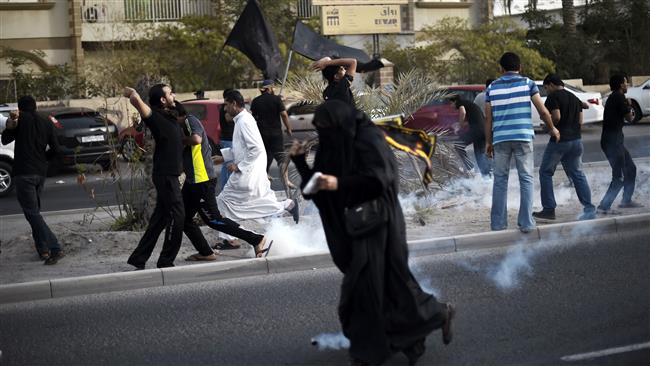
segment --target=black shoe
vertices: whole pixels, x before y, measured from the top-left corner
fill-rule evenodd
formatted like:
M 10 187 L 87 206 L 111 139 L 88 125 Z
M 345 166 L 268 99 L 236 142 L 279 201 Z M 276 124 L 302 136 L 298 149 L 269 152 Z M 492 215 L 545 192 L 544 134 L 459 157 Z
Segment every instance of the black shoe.
M 556 218 L 555 214 L 554 209 L 544 209 L 542 210 L 537 212 L 533 212 L 532 216 L 536 218 L 550 220 L 555 220 Z
M 644 207 L 643 205 L 634 201 L 631 201 L 627 202 L 622 202 L 617 206 L 620 208 L 639 208 Z
M 138 264 L 134 263 L 129 259 L 126 263 L 135 267 L 135 270 L 144 270 L 145 268 L 145 264 Z
M 299 222 L 299 206 L 298 201 L 297 199 L 293 199 L 293 203 L 294 203 L 293 207 L 289 210 L 288 210 L 292 215 L 295 222 L 297 225 Z
M 52 265 L 57 264 L 59 260 L 65 256 L 64 252 L 60 250 L 61 251 L 56 252 L 52 252 L 49 257 L 44 261 L 44 265 Z

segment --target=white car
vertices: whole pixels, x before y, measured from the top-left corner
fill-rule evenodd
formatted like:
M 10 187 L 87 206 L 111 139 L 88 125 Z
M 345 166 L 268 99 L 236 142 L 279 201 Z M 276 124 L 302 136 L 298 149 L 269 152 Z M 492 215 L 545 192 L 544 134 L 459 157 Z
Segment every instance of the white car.
M 289 124 L 291 125 L 292 131 L 296 138 L 303 138 L 315 135 L 315 128 L 312 123 L 314 113 L 318 105 L 318 104 L 301 101 L 288 104 L 287 107 L 287 112 L 289 119 Z
M 0 142 L 0 197 L 8 195 L 14 187 L 13 181 L 11 175 L 14 157 L 14 142 L 4 146 Z M 16 110 L 17 106 L 14 104 L 0 104 L 0 137 L 5 127 L 5 124 L 11 110 Z
M 601 93 L 595 92 L 587 92 L 577 87 L 565 83 L 564 88 L 568 91 L 575 95 L 582 101 L 588 104 L 589 108 L 583 110 L 583 124 L 602 122 L 604 117 L 604 104 Z M 540 119 L 539 114 L 531 101 L 533 127 L 538 130 L 545 130 L 544 122 Z M 548 94 L 541 81 L 536 81 L 542 99 L 545 103 Z
M 632 106 L 634 110 L 634 117 L 631 123 L 633 124 L 638 122 L 643 116 L 650 115 L 650 78 L 640 85 L 635 87 L 628 87 L 628 90 L 625 96 L 630 99 Z

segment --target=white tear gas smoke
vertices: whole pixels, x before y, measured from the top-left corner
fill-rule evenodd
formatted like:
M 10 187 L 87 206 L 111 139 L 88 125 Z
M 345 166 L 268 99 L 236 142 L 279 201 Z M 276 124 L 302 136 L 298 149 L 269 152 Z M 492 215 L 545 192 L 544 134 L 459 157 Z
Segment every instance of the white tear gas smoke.
M 313 337 L 311 340 L 311 344 L 318 347 L 320 351 L 329 349 L 334 350 L 348 349 L 350 346 L 350 341 L 340 332 L 337 333 L 323 333 Z
M 272 219 L 267 226 L 265 235 L 274 241 L 272 249 L 269 254 L 269 256 L 310 254 L 327 251 L 328 250 L 322 225 L 320 218 L 317 213 L 310 215 L 302 215 L 299 224 L 296 225 L 285 218 Z
M 521 275 L 533 276 L 533 270 L 530 261 L 536 253 L 535 248 L 520 243 L 508 249 L 506 256 L 500 264 L 492 268 L 488 272 L 488 276 L 498 288 L 504 291 L 519 287 Z
M 433 283 L 431 277 L 428 276 L 424 270 L 423 267 L 418 265 L 413 258 L 409 258 L 409 266 L 412 273 L 415 278 L 423 291 L 427 293 L 431 294 L 437 298 L 440 298 L 440 291 L 433 287 Z

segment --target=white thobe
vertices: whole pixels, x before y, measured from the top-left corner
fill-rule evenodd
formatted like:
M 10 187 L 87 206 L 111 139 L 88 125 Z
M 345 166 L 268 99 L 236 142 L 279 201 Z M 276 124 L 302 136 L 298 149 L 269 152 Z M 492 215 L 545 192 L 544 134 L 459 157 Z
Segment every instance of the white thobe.
M 224 216 L 233 220 L 255 219 L 282 214 L 291 204 L 291 200 L 279 201 L 271 189 L 266 169 L 267 158 L 262 138 L 254 118 L 248 111 L 244 110 L 234 117 L 235 124 L 232 141 L 232 150 L 234 157 L 234 162 L 240 171 L 231 174 L 224 188 L 218 196 L 217 201 L 219 209 Z

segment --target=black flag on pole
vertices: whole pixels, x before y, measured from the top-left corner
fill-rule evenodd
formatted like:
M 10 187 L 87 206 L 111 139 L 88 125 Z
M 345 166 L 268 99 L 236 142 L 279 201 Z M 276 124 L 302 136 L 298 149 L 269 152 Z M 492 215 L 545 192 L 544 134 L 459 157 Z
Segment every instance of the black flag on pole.
M 256 0 L 249 0 L 242 13 L 234 26 L 225 43 L 227 45 L 237 49 L 246 55 L 256 67 L 262 71 L 265 79 L 279 80 L 281 76 L 283 67 L 283 62 L 276 38 L 270 26 L 265 19 L 258 3 Z
M 362 50 L 341 45 L 333 41 L 322 36 L 300 21 L 297 21 L 295 26 L 292 49 L 295 52 L 314 61 L 326 56 L 335 56 L 341 58 L 352 58 L 356 59 L 358 63 L 367 63 L 372 59 Z

